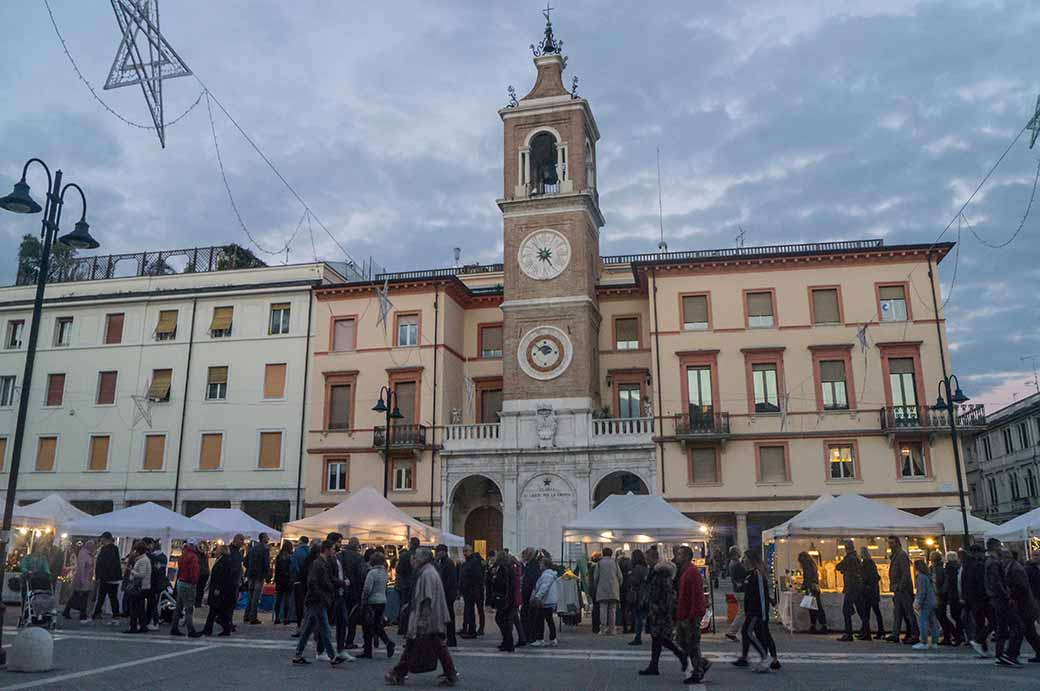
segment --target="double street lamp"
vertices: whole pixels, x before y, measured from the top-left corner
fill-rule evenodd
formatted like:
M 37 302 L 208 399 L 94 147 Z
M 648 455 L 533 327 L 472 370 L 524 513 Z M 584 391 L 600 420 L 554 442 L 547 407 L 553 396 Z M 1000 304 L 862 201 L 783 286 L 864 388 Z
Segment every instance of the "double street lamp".
M 965 403 L 971 399 L 961 390 L 957 376 L 951 373 L 949 376 L 945 376 L 938 384 L 939 393 L 934 408 L 946 411 L 950 429 L 954 455 L 960 507 L 962 520 L 963 542 L 965 546 L 970 545 L 970 538 L 964 488 L 961 465 L 957 423 L 957 406 Z
M 37 347 L 45 288 L 48 277 L 52 246 L 56 241 L 76 249 L 95 249 L 100 245 L 90 234 L 86 216 L 86 199 L 83 190 L 75 183 L 62 184 L 62 170 L 56 170 L 53 177 L 47 165 L 37 157 L 25 162 L 21 178 L 15 185 L 11 193 L 0 199 L 0 208 L 18 214 L 34 214 L 43 211 L 42 232 L 43 241 L 37 269 L 37 282 L 14 435 L 8 484 L 0 533 L 0 584 L 4 579 L 18 480 L 35 356 Z M 81 196 L 82 213 L 72 232 L 60 237 L 58 235 L 65 195 L 71 187 Z M 26 180 L 28 169 L 33 162 L 39 164 L 46 172 L 48 185 L 45 203 L 43 207 L 30 195 L 30 187 Z M 6 653 L 0 646 L 0 665 L 6 661 Z M 6 609 L 0 601 L 0 621 Z M 0 627 L 0 643 L 2 643 L 2 627 Z
M 384 444 L 384 482 L 383 495 L 385 499 L 388 495 L 390 470 L 391 420 L 398 420 L 404 417 L 398 406 L 398 396 L 388 385 L 380 388 L 378 403 L 371 409 L 378 413 L 385 413 Z

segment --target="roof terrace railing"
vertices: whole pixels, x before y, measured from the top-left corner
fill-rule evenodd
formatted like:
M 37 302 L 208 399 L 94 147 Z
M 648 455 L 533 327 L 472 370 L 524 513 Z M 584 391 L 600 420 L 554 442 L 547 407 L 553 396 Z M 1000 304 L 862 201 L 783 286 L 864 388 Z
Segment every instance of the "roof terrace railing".
M 878 239 L 859 240 L 744 247 L 657 253 L 647 253 L 607 256 L 602 258 L 604 265 L 620 265 L 641 262 L 662 262 L 707 259 L 717 259 L 822 253 L 827 252 L 875 249 L 883 246 L 883 240 Z

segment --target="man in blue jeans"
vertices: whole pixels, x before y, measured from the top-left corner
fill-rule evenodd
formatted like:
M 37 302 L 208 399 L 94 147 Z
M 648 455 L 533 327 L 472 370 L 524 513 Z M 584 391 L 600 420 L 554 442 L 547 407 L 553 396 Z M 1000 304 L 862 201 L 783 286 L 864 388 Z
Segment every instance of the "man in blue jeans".
M 327 614 L 328 608 L 332 605 L 335 594 L 335 588 L 330 574 L 332 545 L 329 541 L 324 541 L 320 549 L 320 555 L 316 558 L 308 571 L 306 602 L 303 628 L 297 644 L 293 664 L 310 664 L 303 654 L 312 633 L 316 636 L 319 653 L 316 659 L 327 659 L 334 666 L 355 658 L 345 653 L 336 654 L 332 641 L 332 634 Z
M 244 621 L 249 624 L 260 624 L 258 617 L 258 610 L 262 596 L 264 583 L 269 579 L 270 571 L 270 557 L 268 545 L 269 539 L 266 533 L 260 532 L 257 541 L 253 542 L 247 555 L 246 566 L 246 572 L 248 587 L 248 599 L 244 617 Z

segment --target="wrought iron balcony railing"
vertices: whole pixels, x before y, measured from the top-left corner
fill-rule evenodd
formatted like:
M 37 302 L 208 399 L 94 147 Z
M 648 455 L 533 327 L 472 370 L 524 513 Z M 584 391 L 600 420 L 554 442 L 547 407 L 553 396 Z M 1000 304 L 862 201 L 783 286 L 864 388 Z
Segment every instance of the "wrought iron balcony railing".
M 676 436 L 682 438 L 716 438 L 728 436 L 730 432 L 730 417 L 728 412 L 698 411 L 685 414 L 678 414 L 674 416 L 674 426 Z
M 888 432 L 903 431 L 924 431 L 939 433 L 949 430 L 949 411 L 945 408 L 939 408 L 927 406 L 890 406 L 881 409 L 880 427 Z M 984 408 L 983 404 L 965 404 L 953 407 L 958 427 L 967 430 L 984 428 L 986 423 Z
M 401 449 L 422 448 L 427 446 L 427 429 L 424 425 L 414 424 L 391 424 L 389 441 L 391 449 Z M 373 429 L 373 446 L 378 449 L 386 447 L 386 427 L 380 426 Z

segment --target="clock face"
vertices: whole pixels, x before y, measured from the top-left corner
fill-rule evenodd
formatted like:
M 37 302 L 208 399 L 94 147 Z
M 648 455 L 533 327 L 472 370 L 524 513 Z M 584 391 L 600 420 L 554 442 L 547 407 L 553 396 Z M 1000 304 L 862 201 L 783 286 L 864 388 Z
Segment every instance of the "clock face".
M 571 257 L 571 249 L 569 241 L 561 234 L 553 230 L 545 229 L 533 232 L 522 241 L 518 253 L 518 260 L 521 270 L 529 277 L 536 280 L 548 280 L 559 276 L 568 265 Z
M 573 356 L 573 350 L 570 340 L 562 330 L 551 326 L 540 326 L 529 331 L 521 338 L 518 350 L 518 359 L 521 370 L 531 378 L 539 380 L 549 380 L 558 377 L 568 368 Z

